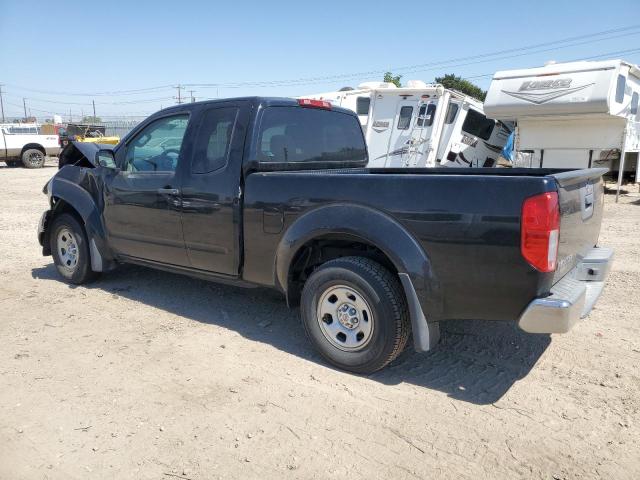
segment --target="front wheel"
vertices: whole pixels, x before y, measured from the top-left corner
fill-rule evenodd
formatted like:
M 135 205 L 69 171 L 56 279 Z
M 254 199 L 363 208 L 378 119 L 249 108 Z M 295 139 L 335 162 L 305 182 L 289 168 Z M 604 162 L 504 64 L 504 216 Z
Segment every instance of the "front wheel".
M 51 227 L 50 236 L 50 246 L 55 266 L 62 277 L 68 282 L 74 284 L 81 284 L 86 283 L 96 278 L 98 274 L 90 269 L 90 255 L 88 245 L 87 237 L 82 226 L 74 216 L 65 213 L 55 217 Z
M 40 168 L 44 167 L 45 161 L 45 154 L 41 151 L 37 149 L 28 149 L 23 152 L 22 157 L 22 162 L 25 167 L 30 169 L 35 168 Z
M 304 328 L 313 345 L 324 358 L 332 364 L 342 369 L 365 374 L 372 373 L 382 368 L 395 359 L 405 347 L 410 333 L 410 324 L 407 304 L 398 278 L 377 262 L 361 257 L 344 257 L 327 262 L 314 271 L 305 284 L 302 294 L 301 307 Z

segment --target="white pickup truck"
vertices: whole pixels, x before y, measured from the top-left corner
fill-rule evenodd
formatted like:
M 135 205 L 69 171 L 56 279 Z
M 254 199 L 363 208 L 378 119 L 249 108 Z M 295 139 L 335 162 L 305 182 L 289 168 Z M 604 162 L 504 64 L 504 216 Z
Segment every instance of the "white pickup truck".
M 37 126 L 31 126 L 15 124 L 16 125 L 6 125 L 0 125 L 0 161 L 4 161 L 9 167 L 14 167 L 21 163 L 25 168 L 40 168 L 44 166 L 46 155 L 57 156 L 60 150 L 58 135 L 50 135 L 40 134 Z

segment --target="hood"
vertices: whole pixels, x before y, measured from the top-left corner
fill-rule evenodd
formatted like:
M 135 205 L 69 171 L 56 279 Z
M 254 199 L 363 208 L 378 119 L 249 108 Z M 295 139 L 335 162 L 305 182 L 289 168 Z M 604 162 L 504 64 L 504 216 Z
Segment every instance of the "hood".
M 96 167 L 95 160 L 96 151 L 103 149 L 113 150 L 114 145 L 109 144 L 89 143 L 73 141 L 66 145 L 59 156 L 59 169 L 66 165 L 74 165 L 92 168 Z

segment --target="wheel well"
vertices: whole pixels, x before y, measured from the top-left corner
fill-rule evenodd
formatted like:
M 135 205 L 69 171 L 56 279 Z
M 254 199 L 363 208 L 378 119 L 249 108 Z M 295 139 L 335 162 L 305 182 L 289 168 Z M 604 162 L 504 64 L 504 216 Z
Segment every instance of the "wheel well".
M 296 253 L 289 267 L 287 291 L 287 299 L 290 306 L 298 305 L 303 287 L 307 279 L 316 268 L 330 260 L 347 256 L 359 256 L 369 258 L 379 263 L 396 275 L 398 270 L 386 254 L 379 248 L 360 239 L 353 239 L 342 237 L 324 237 L 311 240 L 304 244 Z
M 84 220 L 80 214 L 72 205 L 61 199 L 54 197 L 54 205 L 52 209 L 53 213 L 52 220 L 56 217 L 61 214 L 66 213 L 73 215 L 80 224 L 84 227 Z
M 85 231 L 86 236 L 86 229 L 84 221 L 82 217 L 76 209 L 68 203 L 63 200 L 58 198 L 54 198 L 54 203 L 52 207 L 52 213 L 49 219 L 43 243 L 44 253 L 46 255 L 50 255 L 50 241 L 51 227 L 56 217 L 62 214 L 67 213 L 73 216 L 79 223 Z
M 22 157 L 22 155 L 26 150 L 31 149 L 36 149 L 43 153 L 46 157 L 46 152 L 43 146 L 39 144 L 34 143 L 30 143 L 23 146 L 20 156 Z

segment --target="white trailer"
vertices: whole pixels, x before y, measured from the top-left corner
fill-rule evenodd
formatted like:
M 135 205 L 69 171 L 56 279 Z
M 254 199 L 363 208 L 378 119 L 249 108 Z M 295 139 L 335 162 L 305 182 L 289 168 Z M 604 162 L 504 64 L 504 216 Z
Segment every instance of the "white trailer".
M 344 89 L 340 91 L 308 95 L 304 98 L 321 99 L 352 110 L 358 114 L 364 131 L 370 159 L 368 166 L 372 168 L 425 167 L 493 167 L 511 131 L 511 125 L 489 119 L 483 113 L 482 103 L 459 92 L 446 89 L 441 85 L 412 80 L 408 82 L 406 87 L 397 88 L 394 84 L 381 82 L 369 82 L 359 85 L 357 89 Z
M 606 167 L 618 172 L 619 186 L 625 173 L 632 173 L 638 166 L 638 153 L 640 149 L 640 114 L 639 107 L 640 85 L 640 71 L 637 66 L 620 60 L 550 63 L 544 67 L 498 72 L 494 75 L 484 105 L 485 114 L 497 119 L 516 122 L 515 154 L 517 166 L 559 168 L 575 168 Z

